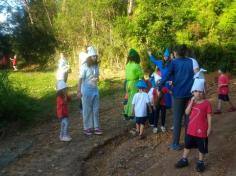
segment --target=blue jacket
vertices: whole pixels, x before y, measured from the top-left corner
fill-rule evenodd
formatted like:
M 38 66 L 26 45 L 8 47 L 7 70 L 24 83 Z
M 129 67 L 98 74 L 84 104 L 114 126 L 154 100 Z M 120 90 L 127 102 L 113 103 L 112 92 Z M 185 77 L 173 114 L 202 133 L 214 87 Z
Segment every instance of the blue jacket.
M 167 81 L 171 78 L 173 78 L 173 96 L 176 98 L 182 98 L 191 97 L 191 90 L 193 83 L 194 79 L 193 78 L 194 75 L 193 66 L 192 60 L 188 58 L 177 58 L 170 63 L 167 75 L 161 81 L 161 86 L 165 85 L 166 80 Z
M 162 79 L 163 79 L 167 76 L 168 70 L 169 64 L 170 66 L 169 62 L 165 65 L 163 67 L 163 61 L 161 60 L 156 60 L 156 58 L 155 57 L 151 55 L 150 57 L 149 57 L 151 62 L 156 65 L 159 69 L 160 70 Z

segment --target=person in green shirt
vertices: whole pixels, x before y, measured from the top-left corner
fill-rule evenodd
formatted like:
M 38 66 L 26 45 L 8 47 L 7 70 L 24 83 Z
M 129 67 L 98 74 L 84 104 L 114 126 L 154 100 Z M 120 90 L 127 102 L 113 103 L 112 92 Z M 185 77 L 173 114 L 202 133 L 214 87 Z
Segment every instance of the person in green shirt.
M 135 49 L 130 49 L 128 54 L 127 63 L 125 68 L 126 84 L 126 93 L 128 96 L 128 101 L 126 105 L 124 107 L 124 115 L 127 120 L 132 119 L 133 119 L 132 112 L 132 101 L 134 94 L 138 92 L 138 90 L 135 86 L 139 79 L 143 79 L 144 75 L 143 69 L 141 68 L 140 61 L 140 57 L 138 53 Z

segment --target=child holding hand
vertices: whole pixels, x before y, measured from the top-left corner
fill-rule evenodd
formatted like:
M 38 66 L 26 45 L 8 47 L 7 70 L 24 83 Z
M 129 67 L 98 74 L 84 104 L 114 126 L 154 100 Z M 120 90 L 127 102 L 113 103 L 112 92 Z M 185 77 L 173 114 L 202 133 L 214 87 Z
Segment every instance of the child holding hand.
M 57 82 L 57 96 L 56 100 L 57 106 L 57 118 L 60 120 L 61 124 L 60 137 L 60 141 L 67 142 L 71 141 L 72 138 L 70 136 L 68 130 L 69 126 L 68 107 L 68 101 L 70 101 L 70 97 L 67 94 L 67 87 L 66 83 L 62 80 Z

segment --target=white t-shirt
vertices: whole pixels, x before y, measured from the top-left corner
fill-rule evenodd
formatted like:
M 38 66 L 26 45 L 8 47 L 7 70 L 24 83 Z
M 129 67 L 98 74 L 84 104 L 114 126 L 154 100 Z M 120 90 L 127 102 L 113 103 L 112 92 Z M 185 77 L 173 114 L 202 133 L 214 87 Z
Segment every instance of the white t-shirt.
M 193 58 L 189 58 L 192 60 L 193 66 L 193 70 L 197 69 L 198 67 L 199 69 L 199 65 L 197 61 L 195 61 L 197 60 Z
M 149 97 L 147 93 L 145 92 L 139 92 L 135 94 L 132 101 L 132 105 L 134 105 L 134 109 L 135 117 L 146 117 L 147 115 L 147 104 L 150 103 Z
M 152 104 L 153 102 L 153 92 L 154 88 L 152 87 L 149 91 L 148 93 L 149 99 L 152 105 L 154 104 Z

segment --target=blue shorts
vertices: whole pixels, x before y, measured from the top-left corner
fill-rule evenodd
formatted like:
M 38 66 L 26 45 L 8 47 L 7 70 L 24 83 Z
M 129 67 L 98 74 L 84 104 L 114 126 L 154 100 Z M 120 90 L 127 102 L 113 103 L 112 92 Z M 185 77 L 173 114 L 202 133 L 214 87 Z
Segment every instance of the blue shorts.
M 139 124 L 145 125 L 146 119 L 148 118 L 144 117 L 138 117 L 134 118 L 136 119 L 136 124 L 138 124 L 141 125 Z

